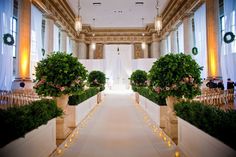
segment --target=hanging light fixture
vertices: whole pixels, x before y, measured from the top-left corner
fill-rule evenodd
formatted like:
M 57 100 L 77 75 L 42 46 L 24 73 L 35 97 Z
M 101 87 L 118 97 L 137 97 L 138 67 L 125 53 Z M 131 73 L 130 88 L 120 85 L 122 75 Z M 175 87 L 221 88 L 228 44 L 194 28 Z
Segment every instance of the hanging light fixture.
M 159 33 L 161 31 L 162 27 L 162 18 L 159 14 L 159 4 L 158 0 L 156 2 L 156 4 L 157 14 L 155 18 L 155 30 Z
M 144 50 L 146 48 L 145 37 L 144 39 L 145 33 L 142 33 L 143 39 L 143 43 L 142 41 L 141 48 Z M 144 18 L 141 18 L 142 22 L 142 26 L 144 27 Z
M 75 20 L 75 29 L 78 33 L 82 31 L 82 17 L 80 15 L 80 11 L 81 7 L 80 4 L 80 0 L 78 0 L 78 14 Z
M 93 41 L 91 46 L 94 51 L 96 48 L 96 43 Z M 93 18 L 93 25 L 95 29 L 95 18 Z M 95 33 L 93 33 L 92 35 L 94 38 L 95 34 Z

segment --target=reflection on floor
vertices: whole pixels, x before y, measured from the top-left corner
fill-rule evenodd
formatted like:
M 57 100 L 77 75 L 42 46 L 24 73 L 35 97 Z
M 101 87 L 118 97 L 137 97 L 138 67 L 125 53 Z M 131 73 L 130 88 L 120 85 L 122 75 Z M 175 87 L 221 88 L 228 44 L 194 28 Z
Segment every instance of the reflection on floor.
M 171 157 L 175 156 L 176 149 L 177 149 L 176 145 L 171 142 L 168 145 L 167 138 L 169 137 L 165 137 L 165 141 L 163 140 L 163 136 L 161 137 L 153 132 L 153 129 L 146 124 L 143 119 L 143 115 L 139 112 L 138 107 L 134 105 L 134 100 L 132 99 L 132 95 L 130 91 L 124 92 L 115 91 L 115 92 L 110 91 L 106 92 L 104 100 L 102 105 L 98 109 L 91 119 L 85 127 L 79 130 L 79 135 L 77 139 L 73 141 L 71 145 L 66 145 L 67 149 L 61 152 L 59 156 L 70 157 L 135 157 Z

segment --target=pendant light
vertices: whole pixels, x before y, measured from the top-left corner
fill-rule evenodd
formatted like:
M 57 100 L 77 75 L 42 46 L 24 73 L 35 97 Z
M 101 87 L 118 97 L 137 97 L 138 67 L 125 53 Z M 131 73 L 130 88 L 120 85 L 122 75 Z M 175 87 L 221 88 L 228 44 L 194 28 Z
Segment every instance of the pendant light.
M 78 0 L 78 14 L 75 20 L 75 31 L 76 29 L 77 33 L 80 33 L 82 30 L 82 17 L 80 15 L 80 11 L 81 7 L 80 4 L 80 0 Z
M 157 14 L 155 18 L 155 30 L 159 33 L 161 31 L 162 27 L 162 18 L 159 14 L 159 4 L 158 0 L 156 2 L 156 4 Z

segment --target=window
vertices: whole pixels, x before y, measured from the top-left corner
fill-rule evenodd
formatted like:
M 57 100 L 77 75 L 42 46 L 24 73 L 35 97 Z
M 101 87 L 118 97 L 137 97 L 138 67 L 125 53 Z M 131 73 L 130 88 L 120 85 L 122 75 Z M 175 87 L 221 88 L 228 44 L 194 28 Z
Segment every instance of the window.
M 13 76 L 15 76 L 16 72 L 16 64 L 17 48 L 17 26 L 18 20 L 17 22 L 18 18 L 18 0 L 14 0 L 13 7 L 13 17 L 11 19 L 10 30 L 12 35 L 14 39 L 14 45 L 12 46 L 13 50 Z
M 224 0 L 219 0 L 219 8 L 220 18 L 219 16 L 220 20 L 220 36 L 221 42 L 224 42 L 223 39 L 226 32 L 225 28 L 226 26 L 226 19 L 224 13 Z M 231 30 L 234 34 L 236 33 L 235 30 L 236 25 L 235 22 L 235 11 L 236 10 L 232 11 L 230 16 L 231 20 L 231 25 L 230 32 Z M 235 41 L 231 44 L 232 48 L 231 46 L 232 50 L 232 53 L 236 53 L 236 41 Z

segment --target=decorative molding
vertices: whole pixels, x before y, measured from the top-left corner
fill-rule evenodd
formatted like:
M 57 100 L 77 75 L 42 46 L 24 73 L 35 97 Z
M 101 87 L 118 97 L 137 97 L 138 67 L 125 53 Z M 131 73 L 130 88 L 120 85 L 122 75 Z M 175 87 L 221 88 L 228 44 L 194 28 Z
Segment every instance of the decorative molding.
M 141 44 L 134 44 L 134 59 L 144 58 L 144 53 L 142 49 Z
M 103 59 L 103 46 L 105 45 L 101 44 L 96 44 L 96 49 L 94 54 L 94 58 L 97 59 Z

